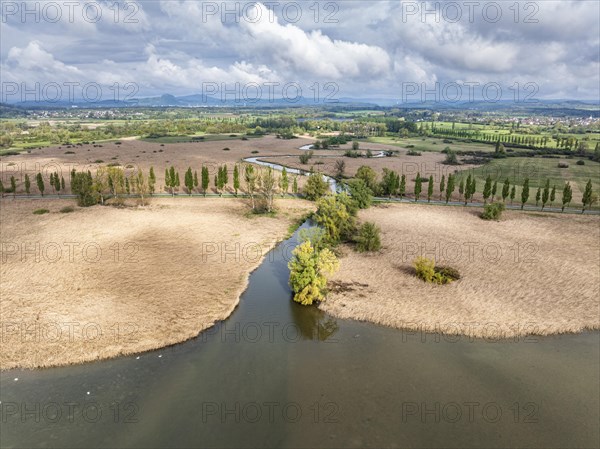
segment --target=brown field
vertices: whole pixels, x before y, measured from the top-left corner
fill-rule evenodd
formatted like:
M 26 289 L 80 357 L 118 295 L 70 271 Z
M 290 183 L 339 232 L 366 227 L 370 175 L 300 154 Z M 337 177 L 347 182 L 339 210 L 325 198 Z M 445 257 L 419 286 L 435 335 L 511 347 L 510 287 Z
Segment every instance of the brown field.
M 150 206 L 76 208 L 73 213 L 59 213 L 62 207 L 75 204 L 73 200 L 9 200 L 0 200 L 2 259 L 0 270 L 0 319 L 2 335 L 0 369 L 45 367 L 90 361 L 155 349 L 190 339 L 217 321 L 226 318 L 234 309 L 253 269 L 258 266 L 264 254 L 286 235 L 289 225 L 314 206 L 302 200 L 277 200 L 278 213 L 275 218 L 246 215 L 249 209 L 242 199 L 155 199 Z M 32 210 L 47 208 L 52 213 L 33 216 Z
M 541 335 L 572 332 L 600 328 L 600 218 L 590 216 L 565 216 L 507 211 L 500 222 L 484 222 L 478 216 L 479 211 L 439 206 L 426 207 L 407 204 L 377 206 L 360 213 L 360 221 L 374 221 L 381 229 L 383 250 L 373 255 L 359 254 L 345 247 L 340 270 L 333 278 L 329 297 L 320 307 L 338 317 L 362 320 L 405 329 L 492 338 L 537 334 Z M 458 269 L 462 279 L 448 285 L 429 285 L 415 277 L 412 262 L 419 255 L 434 258 L 437 265 L 447 265 Z
M 44 174 L 46 181 L 46 193 L 50 193 L 49 179 L 50 173 L 55 172 L 64 177 L 68 191 L 69 175 L 72 168 L 79 170 L 91 170 L 93 174 L 96 168 L 117 162 L 126 172 L 141 169 L 147 174 L 152 165 L 157 177 L 156 192 L 164 192 L 164 170 L 172 165 L 179 171 L 182 185 L 185 170 L 189 167 L 197 171 L 199 176 L 202 164 L 208 166 L 211 177 L 211 188 L 213 188 L 212 179 L 220 165 L 227 164 L 230 172 L 228 189 L 232 191 L 232 179 L 233 165 L 244 158 L 269 155 L 295 154 L 299 155 L 304 152 L 298 148 L 312 141 L 303 138 L 287 140 L 278 139 L 272 135 L 261 138 L 251 138 L 245 141 L 239 139 L 188 143 L 168 143 L 163 146 L 159 143 L 134 140 L 120 139 L 121 145 L 110 142 L 101 142 L 102 147 L 86 144 L 72 148 L 57 146 L 32 150 L 29 154 L 25 152 L 15 156 L 3 156 L 0 161 L 0 173 L 5 186 L 9 186 L 10 177 L 15 176 L 17 183 L 17 193 L 24 194 L 24 176 L 27 172 L 31 177 L 40 172 Z M 33 177 L 31 192 L 38 193 Z M 64 154 L 69 150 L 76 154 Z M 259 150 L 258 154 L 251 153 Z

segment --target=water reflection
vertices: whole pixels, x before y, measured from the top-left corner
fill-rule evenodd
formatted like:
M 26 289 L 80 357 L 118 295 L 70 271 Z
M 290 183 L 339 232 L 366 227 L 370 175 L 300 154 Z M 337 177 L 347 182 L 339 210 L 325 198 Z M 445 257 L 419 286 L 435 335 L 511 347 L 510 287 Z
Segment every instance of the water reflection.
M 290 296 L 290 310 L 295 324 L 300 333 L 301 337 L 306 340 L 312 340 L 325 341 L 331 338 L 339 329 L 337 321 L 334 317 L 326 314 L 315 306 L 304 306 L 293 301 Z

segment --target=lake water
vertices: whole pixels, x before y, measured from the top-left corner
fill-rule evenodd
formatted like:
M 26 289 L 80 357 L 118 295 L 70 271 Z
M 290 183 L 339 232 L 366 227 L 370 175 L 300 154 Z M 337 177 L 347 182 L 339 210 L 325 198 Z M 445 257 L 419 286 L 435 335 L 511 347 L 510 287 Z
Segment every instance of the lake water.
M 408 332 L 352 321 L 336 319 L 315 309 L 293 303 L 289 289 L 287 263 L 296 242 L 296 235 L 273 250 L 254 273 L 237 309 L 228 319 L 193 340 L 163 350 L 78 366 L 32 371 L 14 370 L 0 374 L 1 425 L 0 440 L 1 447 L 211 447 L 215 448 L 294 447 L 599 447 L 600 334 L 596 332 L 541 338 L 527 338 L 497 342 Z

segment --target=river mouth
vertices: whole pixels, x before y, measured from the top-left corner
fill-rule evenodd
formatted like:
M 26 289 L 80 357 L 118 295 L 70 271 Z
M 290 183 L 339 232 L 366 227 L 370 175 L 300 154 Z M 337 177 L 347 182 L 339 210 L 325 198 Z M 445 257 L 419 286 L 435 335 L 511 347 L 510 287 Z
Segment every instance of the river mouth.
M 421 447 L 596 447 L 599 439 L 600 332 L 494 341 L 409 332 L 334 318 L 313 307 L 304 307 L 291 301 L 286 264 L 297 241 L 297 234 L 276 247 L 250 276 L 249 285 L 233 315 L 193 340 L 157 351 L 89 364 L 35 371 L 14 370 L 0 373 L 1 447 Z

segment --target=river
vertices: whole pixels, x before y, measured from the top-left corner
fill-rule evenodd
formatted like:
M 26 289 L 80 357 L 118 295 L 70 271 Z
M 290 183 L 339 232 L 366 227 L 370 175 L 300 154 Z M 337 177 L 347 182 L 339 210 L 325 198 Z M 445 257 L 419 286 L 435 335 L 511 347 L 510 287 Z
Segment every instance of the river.
M 297 240 L 297 233 L 271 251 L 250 278 L 249 285 L 232 316 L 193 340 L 158 351 L 76 366 L 33 371 L 15 370 L 0 374 L 1 447 L 203 447 L 226 448 L 283 447 L 595 447 L 599 440 L 600 333 L 493 341 L 408 332 L 352 321 L 336 319 L 315 308 L 298 305 L 291 300 L 287 264 Z

